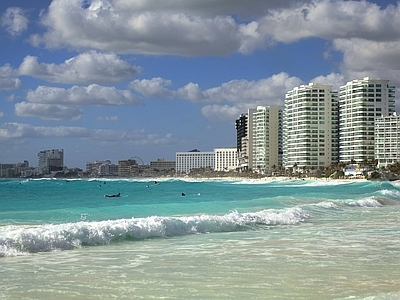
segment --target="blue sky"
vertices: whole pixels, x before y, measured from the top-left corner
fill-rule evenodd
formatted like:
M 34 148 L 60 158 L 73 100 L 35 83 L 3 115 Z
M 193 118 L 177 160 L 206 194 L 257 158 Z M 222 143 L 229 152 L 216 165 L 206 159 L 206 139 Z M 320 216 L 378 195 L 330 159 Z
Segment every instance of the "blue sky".
M 317 0 L 313 1 L 263 0 L 55 0 L 5 0 L 0 2 L 0 163 L 13 163 L 28 160 L 32 166 L 37 165 L 37 154 L 40 150 L 63 148 L 65 152 L 65 164 L 69 167 L 84 167 L 87 161 L 108 159 L 115 163 L 120 159 L 139 157 L 146 163 L 157 158 L 175 159 L 175 152 L 195 149 L 210 151 L 218 147 L 236 147 L 235 119 L 242 113 L 259 105 L 283 105 L 285 92 L 298 85 L 313 82 L 329 84 L 336 88 L 350 80 L 367 76 L 387 79 L 397 87 L 396 94 L 398 99 L 400 83 L 400 5 L 395 1 L 349 1 Z

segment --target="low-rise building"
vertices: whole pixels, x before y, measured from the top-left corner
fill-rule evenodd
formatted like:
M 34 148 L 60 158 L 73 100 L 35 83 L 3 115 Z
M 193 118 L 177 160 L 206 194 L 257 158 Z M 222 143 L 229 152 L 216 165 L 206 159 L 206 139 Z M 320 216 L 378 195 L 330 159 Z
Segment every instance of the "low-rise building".
M 215 168 L 215 155 L 214 151 L 210 152 L 201 152 L 196 149 L 186 152 L 176 152 L 176 173 L 184 173 L 188 174 L 192 169 L 207 168 L 214 170 Z
M 214 148 L 215 158 L 215 171 L 229 171 L 236 170 L 238 165 L 237 148 L 216 148 L 215 150 Z
M 174 170 L 176 165 L 176 161 L 167 161 L 163 159 L 165 158 L 158 158 L 157 161 L 150 161 L 150 169 L 153 170 L 163 171 Z

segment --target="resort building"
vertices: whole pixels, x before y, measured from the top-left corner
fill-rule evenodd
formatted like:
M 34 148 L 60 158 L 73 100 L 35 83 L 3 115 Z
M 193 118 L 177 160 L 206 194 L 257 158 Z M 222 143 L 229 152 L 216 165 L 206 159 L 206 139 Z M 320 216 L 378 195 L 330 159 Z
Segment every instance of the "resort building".
M 157 161 L 150 161 L 150 169 L 153 170 L 163 171 L 174 170 L 176 165 L 176 162 L 174 161 L 165 161 L 164 158 L 158 158 Z
M 236 170 L 237 166 L 237 153 L 238 153 L 236 148 L 216 148 L 215 150 L 214 148 L 215 158 L 215 171 L 227 171 Z
M 382 80 L 367 77 L 361 80 L 354 80 L 349 82 L 345 85 L 340 87 L 339 102 L 340 143 L 339 156 L 340 161 L 361 163 L 370 162 L 375 159 L 375 144 L 374 140 L 375 130 L 375 122 L 377 118 L 383 117 L 391 115 L 395 112 L 395 87 L 388 84 L 390 80 Z
M 43 150 L 38 153 L 38 173 L 41 174 L 51 174 L 51 172 L 54 172 L 63 170 L 64 162 L 64 150 L 62 149 L 54 149 L 50 150 Z
M 4 178 L 2 177 L 9 178 L 19 175 L 22 177 L 22 173 L 28 170 L 33 169 L 29 167 L 29 163 L 26 159 L 25 161 L 21 163 L 7 164 L 0 163 L 0 178 Z
M 388 165 L 393 164 L 400 161 L 400 116 L 394 115 L 378 118 L 375 121 L 375 158 L 377 161 L 377 167 L 384 167 Z
M 252 137 L 252 152 L 253 150 L 252 161 L 253 171 L 264 174 L 270 174 L 278 167 L 282 165 L 282 109 L 276 106 L 258 106 L 256 110 L 253 112 Z
M 119 160 L 118 163 L 118 172 L 119 176 L 124 177 L 126 177 L 139 176 L 142 171 L 143 171 L 139 166 L 136 160 L 134 159 L 125 159 L 123 160 Z
M 215 168 L 215 152 L 201 152 L 196 149 L 186 152 L 176 152 L 176 169 L 175 167 L 177 173 L 184 173 L 188 174 L 192 169 L 207 168 L 214 170 Z
M 118 165 L 114 164 L 112 164 L 110 160 L 104 160 L 106 161 L 101 161 L 87 162 L 86 165 L 86 172 L 90 174 L 92 176 L 101 176 L 118 175 Z
M 237 168 L 239 171 L 243 171 L 253 169 L 253 132 L 252 134 L 253 126 L 253 114 L 255 111 L 255 109 L 249 109 L 247 113 L 241 114 L 236 121 L 235 125 L 237 134 L 237 158 L 238 156 Z
M 332 91 L 332 86 L 314 83 L 307 84 L 296 87 L 285 95 L 285 106 L 283 126 L 284 135 L 283 142 L 283 163 L 285 168 L 308 168 L 315 169 L 328 166 L 332 163 L 338 162 L 338 95 L 336 91 Z

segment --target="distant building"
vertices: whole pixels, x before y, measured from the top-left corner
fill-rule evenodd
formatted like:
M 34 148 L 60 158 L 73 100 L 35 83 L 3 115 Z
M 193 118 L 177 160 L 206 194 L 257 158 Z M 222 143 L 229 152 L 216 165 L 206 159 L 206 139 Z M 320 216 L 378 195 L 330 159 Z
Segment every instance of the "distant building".
M 23 162 L 11 164 L 4 164 L 0 163 L 0 178 L 3 177 L 7 178 L 16 177 L 26 177 L 25 175 L 28 170 L 32 172 L 33 172 L 33 168 L 29 167 L 29 162 L 26 160 Z M 30 173 L 30 176 L 34 174 Z
M 150 168 L 151 170 L 166 171 L 171 170 L 175 170 L 176 162 L 177 161 L 165 161 L 164 158 L 160 158 L 156 160 L 158 161 L 150 161 Z
M 256 110 L 253 112 L 252 131 L 252 151 L 253 149 L 252 162 L 253 170 L 265 174 L 272 173 L 274 169 L 282 165 L 282 109 L 276 106 L 258 106 Z
M 237 170 L 242 171 L 248 170 L 253 168 L 253 116 L 255 109 L 249 109 L 247 113 L 241 114 L 236 121 L 235 125 L 237 134 L 237 156 L 238 160 L 237 165 Z
M 377 167 L 386 166 L 400 161 L 400 116 L 394 115 L 375 119 L 375 157 L 377 160 Z
M 64 150 L 62 149 L 54 149 L 50 150 L 43 150 L 38 153 L 38 166 L 39 174 L 50 174 L 53 172 L 61 171 L 63 170 L 64 162 Z
M 291 167 L 317 169 L 321 167 L 326 167 L 334 163 L 338 162 L 338 93 L 332 90 L 331 86 L 321 84 L 312 83 L 297 87 L 286 93 L 283 127 L 284 137 L 283 141 L 284 145 L 283 150 L 283 164 L 285 168 L 293 168 Z
M 340 87 L 339 102 L 340 145 L 340 161 L 347 162 L 353 161 L 358 163 L 362 163 L 368 161 L 373 161 L 375 158 L 375 144 L 374 140 L 375 132 L 375 121 L 379 118 L 391 115 L 395 112 L 395 86 L 389 86 L 389 80 L 383 80 L 366 77 L 363 79 L 350 81 L 345 85 Z
M 227 171 L 236 170 L 237 166 L 237 148 L 216 148 L 215 150 L 214 148 L 215 158 L 215 171 Z
M 139 176 L 142 171 L 140 167 L 135 159 L 125 159 L 123 160 L 119 160 L 118 163 L 118 170 L 119 176 L 124 177 L 126 177 Z
M 196 149 L 186 152 L 176 152 L 176 173 L 184 173 L 188 174 L 192 169 L 205 168 L 209 168 L 213 170 L 215 169 L 215 155 L 214 151 L 212 152 L 201 152 Z
M 90 174 L 92 176 L 115 176 L 119 175 L 118 166 L 119 165 L 113 164 L 112 164 L 110 160 L 106 160 L 104 161 L 87 162 L 86 165 L 86 172 Z

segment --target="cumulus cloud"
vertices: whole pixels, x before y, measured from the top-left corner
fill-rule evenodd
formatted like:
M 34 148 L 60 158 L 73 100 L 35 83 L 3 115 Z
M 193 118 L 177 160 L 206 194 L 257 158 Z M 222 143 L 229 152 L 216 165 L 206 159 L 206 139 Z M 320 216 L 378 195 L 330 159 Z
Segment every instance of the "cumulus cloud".
M 31 42 L 35 45 L 43 43 L 50 48 L 54 48 L 66 46 L 78 49 L 86 48 L 99 49 L 105 51 L 112 51 L 120 53 L 162 54 L 197 55 L 221 55 L 229 53 L 238 49 L 239 43 L 237 25 L 233 17 L 227 15 L 223 16 L 205 16 L 199 15 L 194 12 L 187 14 L 175 10 L 163 11 L 156 7 L 141 12 L 135 11 L 135 5 L 122 5 L 121 1 L 114 1 L 100 0 L 91 2 L 88 7 L 82 7 L 80 0 L 55 0 L 50 5 L 48 11 L 42 21 L 48 30 L 43 36 L 35 35 L 31 37 Z
M 3 14 L 0 20 L 0 23 L 11 36 L 16 36 L 20 34 L 28 28 L 29 20 L 26 16 L 26 12 L 21 8 L 17 7 L 9 7 Z
M 83 115 L 83 111 L 77 107 L 73 107 L 62 105 L 33 103 L 22 102 L 15 104 L 15 115 L 22 117 L 36 117 L 45 120 L 60 120 L 64 119 L 77 120 Z
M 336 73 L 331 73 L 323 77 L 322 75 L 314 78 L 309 82 L 319 83 L 329 85 L 331 85 L 334 90 L 339 90 L 340 86 L 344 85 L 347 81 L 352 80 L 347 78 L 342 74 Z
M 101 121 L 117 121 L 119 120 L 118 116 L 108 116 L 102 117 L 104 116 L 100 116 L 96 118 L 96 120 Z
M 245 112 L 246 111 L 238 107 L 226 105 L 205 105 L 201 110 L 203 115 L 209 119 L 214 120 L 219 120 L 229 122 L 231 122 L 237 118 L 241 113 Z
M 139 105 L 143 103 L 141 99 L 132 94 L 129 90 L 119 90 L 113 87 L 100 86 L 96 84 L 92 84 L 86 87 L 80 86 L 74 86 L 68 89 L 55 87 L 41 86 L 37 87 L 36 90 L 32 90 L 27 93 L 27 100 L 31 103 L 50 104 L 79 105 L 83 106 L 90 105 L 104 106 L 111 105 Z
M 16 78 L 4 78 L 0 77 L 0 91 L 5 90 L 10 90 L 19 89 L 22 85 L 22 83 L 20 79 Z
M 335 49 L 344 53 L 344 57 L 341 67 L 343 72 L 347 72 L 349 77 L 356 78 L 361 78 L 366 76 L 375 77 L 379 77 L 387 79 L 395 79 L 396 85 L 400 84 L 400 40 L 391 42 L 371 41 L 360 39 L 353 39 L 349 40 L 339 39 L 334 41 L 333 45 Z
M 96 142 L 107 142 L 120 143 L 135 145 L 156 145 L 170 143 L 173 139 L 172 134 L 161 135 L 149 132 L 143 129 L 131 130 L 130 131 L 120 130 L 89 129 L 84 127 L 62 126 L 55 127 L 39 126 L 35 126 L 27 124 L 12 122 L 14 123 L 6 123 L 0 126 L 0 140 L 23 139 L 34 138 L 38 139 L 47 138 L 69 138 L 86 140 Z
M 4 112 L 0 111 L 0 118 L 3 118 L 5 116 Z
M 120 106 L 125 105 L 129 106 L 136 105 L 143 105 L 143 100 L 134 95 L 128 90 L 119 90 L 113 87 L 100 86 L 96 84 L 92 84 L 86 87 L 82 86 L 73 86 L 68 89 L 55 87 L 39 86 L 34 90 L 27 91 L 26 101 L 15 104 L 15 115 L 22 117 L 36 117 L 45 120 L 63 120 L 61 119 L 78 120 L 83 116 L 83 110 L 78 106 Z
M 140 71 L 139 67 L 133 66 L 122 60 L 114 53 L 102 53 L 95 51 L 87 51 L 67 60 L 63 63 L 57 64 L 39 63 L 37 57 L 31 56 L 26 56 L 19 67 L 18 71 L 19 75 L 25 75 L 43 79 L 52 82 L 71 84 L 98 83 L 102 83 L 117 82 L 132 78 Z
M 170 90 L 165 87 L 172 84 L 172 81 L 160 78 L 155 78 L 148 80 L 135 80 L 130 85 L 131 88 L 147 97 L 152 98 L 160 97 L 169 98 L 178 98 L 188 100 L 195 103 L 208 102 L 220 103 L 222 102 L 243 103 L 257 105 L 282 105 L 283 96 L 287 90 L 291 89 L 302 82 L 298 77 L 291 77 L 286 73 L 282 72 L 267 78 L 253 81 L 243 80 L 234 80 L 224 83 L 220 86 L 204 90 L 201 89 L 197 83 L 189 83 L 183 87 L 176 90 Z
M 338 1 L 326 0 L 304 1 L 268 1 L 258 0 L 242 1 L 232 0 L 204 1 L 196 0 L 192 1 L 174 0 L 156 1 L 100 0 L 86 2 L 85 6 L 78 0 L 54 0 L 42 20 L 47 29 L 45 35 L 32 35 L 31 42 L 36 45 L 43 43 L 50 48 L 69 46 L 77 49 L 90 48 L 120 53 L 149 54 L 167 54 L 191 56 L 200 55 L 224 55 L 235 52 L 249 53 L 277 42 L 293 42 L 304 38 L 317 37 L 329 40 L 341 38 L 359 38 L 378 41 L 389 41 L 400 38 L 400 6 L 388 6 L 383 9 L 376 4 L 364 1 Z
M 208 89 L 202 90 L 198 84 L 194 83 L 190 83 L 176 90 L 170 90 L 166 87 L 172 84 L 172 81 L 160 78 L 155 78 L 148 80 L 134 80 L 130 85 L 131 88 L 147 97 L 153 98 L 157 97 L 162 98 L 175 98 L 187 100 L 196 103 L 214 103 L 214 105 L 208 105 L 202 108 L 202 112 L 207 118 L 214 119 L 217 114 L 219 118 L 225 120 L 232 120 L 233 116 L 237 116 L 238 112 L 245 111 L 250 107 L 255 107 L 259 105 L 274 105 L 283 106 L 285 92 L 302 83 L 300 79 L 296 77 L 291 77 L 286 73 L 282 72 L 271 77 L 253 81 L 243 80 L 234 80 L 224 83 L 219 86 Z
M 175 97 L 174 92 L 167 89 L 166 87 L 171 85 L 172 81 L 158 77 L 157 78 L 137 80 L 132 81 L 129 86 L 132 89 L 140 93 L 146 97 L 151 98 L 163 97 L 164 98 L 171 98 Z
M 400 7 L 391 5 L 382 10 L 376 3 L 364 1 L 341 1 L 321 0 L 293 7 L 271 11 L 266 15 L 258 20 L 260 32 L 276 41 L 285 42 L 290 42 L 297 41 L 304 38 L 317 37 L 329 40 L 344 38 L 348 39 L 357 38 L 379 41 L 398 39 L 400 36 Z

